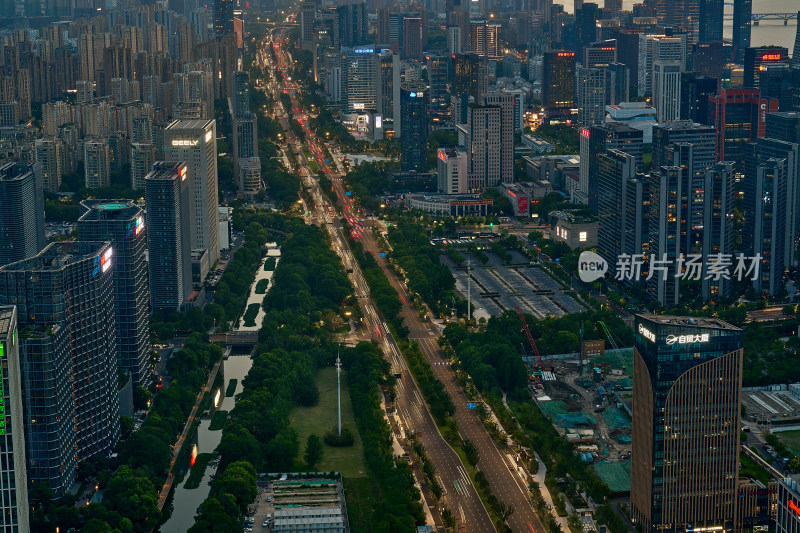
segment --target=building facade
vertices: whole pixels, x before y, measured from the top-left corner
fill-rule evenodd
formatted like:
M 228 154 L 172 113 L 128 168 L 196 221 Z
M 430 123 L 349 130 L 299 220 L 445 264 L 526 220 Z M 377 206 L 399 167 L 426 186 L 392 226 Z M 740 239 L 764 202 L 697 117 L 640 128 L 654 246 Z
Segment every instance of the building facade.
M 2 204 L 0 211 L 0 266 L 34 256 L 45 247 L 44 204 L 41 170 L 39 162 L 32 165 L 11 163 L 0 166 L 0 197 Z

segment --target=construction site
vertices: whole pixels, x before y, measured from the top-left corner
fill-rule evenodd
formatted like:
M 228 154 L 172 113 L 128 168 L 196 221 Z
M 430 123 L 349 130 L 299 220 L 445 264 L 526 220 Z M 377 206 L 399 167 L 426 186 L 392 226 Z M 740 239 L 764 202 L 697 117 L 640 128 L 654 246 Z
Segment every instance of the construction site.
M 599 476 L 615 494 L 622 495 L 630 491 L 630 473 L 633 352 L 632 348 L 620 348 L 605 324 L 599 323 L 606 336 L 603 340 L 581 341 L 581 352 L 576 353 L 541 356 L 520 310 L 516 308 L 533 355 L 524 357 L 529 373 L 529 390 L 540 409 L 552 422 L 555 429 L 573 443 L 582 461 L 590 463 Z

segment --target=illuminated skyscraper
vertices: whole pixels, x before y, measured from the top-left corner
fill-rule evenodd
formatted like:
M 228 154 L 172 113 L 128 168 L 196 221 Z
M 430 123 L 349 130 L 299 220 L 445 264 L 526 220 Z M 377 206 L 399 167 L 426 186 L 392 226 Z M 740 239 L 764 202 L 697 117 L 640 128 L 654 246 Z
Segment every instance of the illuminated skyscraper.
M 732 40 L 734 48 L 734 59 L 738 62 L 742 62 L 744 55 L 744 50 L 750 47 L 751 33 L 752 0 L 734 0 L 733 11 L 733 27 Z
M 554 109 L 572 108 L 574 104 L 575 81 L 575 52 L 563 50 L 552 50 L 544 52 L 542 95 L 543 106 Z

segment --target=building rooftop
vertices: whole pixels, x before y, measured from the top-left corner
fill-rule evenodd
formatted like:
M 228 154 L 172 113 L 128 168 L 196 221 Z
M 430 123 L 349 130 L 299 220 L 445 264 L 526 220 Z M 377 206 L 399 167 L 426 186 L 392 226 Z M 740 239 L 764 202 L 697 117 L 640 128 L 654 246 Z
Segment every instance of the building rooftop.
M 108 244 L 103 242 L 65 241 L 51 243 L 36 256 L 0 267 L 0 271 L 49 271 L 56 270 L 85 259 L 93 255 Z
M 640 314 L 638 316 L 658 324 L 684 326 L 704 327 L 708 328 L 723 329 L 733 331 L 741 331 L 740 329 L 726 322 L 716 318 L 710 317 L 696 317 L 676 316 L 662 315 Z
M 212 120 L 198 119 L 179 119 L 172 122 L 164 129 L 169 130 L 189 130 L 204 129 L 210 125 L 213 121 Z
M 657 129 L 672 131 L 685 130 L 709 130 L 713 131 L 715 127 L 699 124 L 689 120 L 678 120 L 672 121 L 662 122 L 655 126 Z
M 158 162 L 153 166 L 153 170 L 145 176 L 145 180 L 165 180 L 167 181 L 175 179 L 175 175 L 182 172 L 185 176 L 186 162 L 180 162 L 170 163 L 164 162 Z
M 80 205 L 86 212 L 80 217 L 79 221 L 102 220 L 130 220 L 142 214 L 142 210 L 131 200 L 93 200 L 83 200 Z

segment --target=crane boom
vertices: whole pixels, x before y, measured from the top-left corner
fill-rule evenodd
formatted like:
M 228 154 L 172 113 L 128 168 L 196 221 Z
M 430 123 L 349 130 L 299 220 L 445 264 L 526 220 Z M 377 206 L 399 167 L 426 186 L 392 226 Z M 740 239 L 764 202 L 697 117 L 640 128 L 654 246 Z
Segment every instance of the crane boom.
M 529 330 L 527 323 L 523 314 L 519 306 L 515 306 L 518 316 L 522 324 L 524 331 L 531 346 L 540 368 L 543 368 L 544 366 L 541 356 L 537 347 Z

